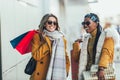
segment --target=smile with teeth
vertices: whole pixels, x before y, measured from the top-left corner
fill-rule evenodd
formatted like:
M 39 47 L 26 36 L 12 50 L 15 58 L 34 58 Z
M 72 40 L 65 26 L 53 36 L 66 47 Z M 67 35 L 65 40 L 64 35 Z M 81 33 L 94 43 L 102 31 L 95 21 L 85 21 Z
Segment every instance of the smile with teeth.
M 87 30 L 90 28 L 87 27 L 83 29 Z
M 51 25 L 50 27 L 49 25 L 49 28 L 53 28 L 55 27 Z
M 51 29 L 55 28 L 53 26 L 49 26 L 50 30 Z

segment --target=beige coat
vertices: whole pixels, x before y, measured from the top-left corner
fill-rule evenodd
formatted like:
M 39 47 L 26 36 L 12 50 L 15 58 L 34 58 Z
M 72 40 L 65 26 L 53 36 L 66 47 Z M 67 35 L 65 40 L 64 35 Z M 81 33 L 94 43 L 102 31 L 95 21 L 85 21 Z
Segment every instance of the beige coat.
M 32 41 L 32 55 L 35 60 L 37 60 L 37 64 L 36 69 L 32 75 L 31 74 L 30 80 L 46 80 L 46 77 L 50 61 L 50 59 L 52 51 L 51 46 L 51 42 L 47 36 L 45 36 L 45 40 L 46 42 L 45 43 L 41 43 L 40 40 L 38 33 L 37 35 L 36 33 Z M 66 68 L 67 74 L 69 71 L 70 62 L 68 57 L 67 52 L 65 52 L 66 57 Z M 64 40 L 65 47 L 65 51 L 66 51 L 66 42 L 65 38 L 63 38 Z
M 98 64 L 100 66 L 107 67 L 109 63 L 113 63 L 114 53 L 114 44 L 115 46 L 113 37 L 110 36 L 111 34 L 105 38 L 103 46 L 102 45 L 101 57 Z M 73 43 L 73 52 L 72 57 L 75 61 L 79 62 L 79 57 L 80 59 L 79 55 L 80 57 L 80 50 L 81 50 L 78 42 L 74 42 L 76 43 Z

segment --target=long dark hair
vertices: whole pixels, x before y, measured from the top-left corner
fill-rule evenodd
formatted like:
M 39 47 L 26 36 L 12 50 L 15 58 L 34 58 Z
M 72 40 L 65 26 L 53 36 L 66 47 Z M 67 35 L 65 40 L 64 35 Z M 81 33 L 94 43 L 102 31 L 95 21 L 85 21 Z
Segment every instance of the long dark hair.
M 94 45 L 93 48 L 93 62 L 92 60 L 93 64 L 95 64 L 95 60 L 96 52 L 97 44 L 101 33 L 102 29 L 101 25 L 98 23 L 97 30 L 97 32 Z
M 96 28 L 97 26 L 97 31 L 94 45 L 93 46 L 93 60 L 92 58 L 93 62 L 92 60 L 93 64 L 95 64 L 95 59 L 96 53 L 96 49 L 99 38 L 102 30 L 102 28 L 99 22 L 100 22 L 99 17 L 98 18 L 97 14 L 93 13 L 89 13 L 85 15 L 84 19 L 87 18 L 89 18 L 97 24 Z

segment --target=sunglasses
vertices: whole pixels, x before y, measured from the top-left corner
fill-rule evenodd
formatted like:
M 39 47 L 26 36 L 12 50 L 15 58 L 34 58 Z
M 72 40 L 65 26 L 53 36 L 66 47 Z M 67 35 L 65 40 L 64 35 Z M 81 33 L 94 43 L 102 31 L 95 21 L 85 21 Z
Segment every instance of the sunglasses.
M 52 21 L 48 21 L 46 22 L 50 25 L 54 24 L 52 25 L 57 25 L 57 22 Z
M 82 25 L 85 26 L 85 25 L 89 26 L 90 25 L 90 21 L 85 21 L 87 22 L 82 22 Z

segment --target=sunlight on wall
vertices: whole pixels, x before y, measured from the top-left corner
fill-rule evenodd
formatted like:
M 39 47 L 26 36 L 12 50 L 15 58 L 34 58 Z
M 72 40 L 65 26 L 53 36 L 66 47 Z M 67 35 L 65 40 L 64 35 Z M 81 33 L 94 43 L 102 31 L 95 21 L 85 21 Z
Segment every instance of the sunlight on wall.
M 119 3 L 120 5 L 120 0 L 98 0 L 98 3 L 96 3 L 90 4 L 91 9 L 92 11 L 97 13 L 103 16 L 110 16 L 120 14 L 120 8 L 118 7 L 120 7 Z

